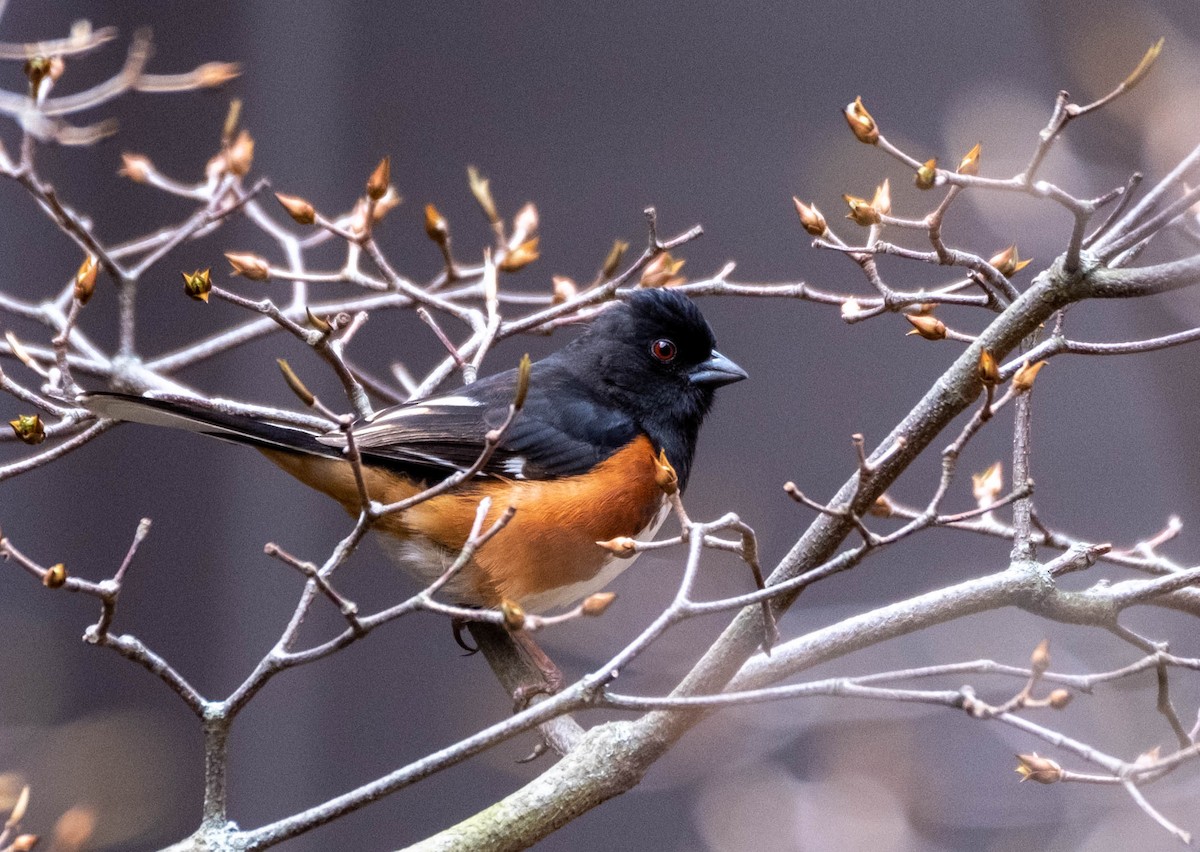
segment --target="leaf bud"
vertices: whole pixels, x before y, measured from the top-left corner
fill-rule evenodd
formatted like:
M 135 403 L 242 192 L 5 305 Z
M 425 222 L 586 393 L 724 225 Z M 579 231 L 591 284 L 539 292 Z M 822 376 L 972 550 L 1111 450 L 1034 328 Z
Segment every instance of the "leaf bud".
M 616 597 L 615 593 L 609 592 L 599 592 L 591 595 L 584 599 L 581 605 L 581 610 L 583 615 L 595 617 L 603 614 Z
M 825 234 L 828 229 L 826 220 L 815 205 L 808 205 L 793 196 L 794 205 L 804 230 L 813 236 L 819 237 Z
M 957 170 L 961 174 L 971 176 L 977 175 L 979 171 L 979 162 L 981 150 L 981 143 L 977 143 L 961 160 Z
M 914 178 L 914 182 L 917 188 L 923 190 L 927 190 L 935 186 L 937 174 L 936 170 L 937 162 L 936 158 L 931 158 L 918 168 Z
M 48 568 L 42 578 L 43 585 L 48 588 L 54 589 L 62 587 L 66 582 L 68 574 L 64 563 L 60 562 Z
M 942 340 L 947 336 L 947 328 L 942 321 L 931 315 L 918 315 L 904 314 L 905 318 L 914 326 L 914 330 L 910 331 L 908 335 L 916 334 L 927 340 Z
M 855 137 L 861 142 L 868 144 L 876 144 L 880 135 L 878 128 L 873 118 L 863 105 L 861 95 L 844 108 L 844 115 Z
M 82 306 L 88 302 L 94 293 L 97 279 L 98 267 L 98 260 L 94 255 L 88 254 L 76 273 L 73 292 L 74 297 Z
M 211 289 L 211 282 L 210 269 L 196 270 L 191 273 L 181 273 L 185 282 L 185 292 L 188 297 L 199 301 L 208 302 Z
M 509 631 L 514 632 L 522 630 L 525 626 L 526 616 L 524 609 L 517 603 L 510 600 L 506 599 L 501 601 L 499 608 L 504 620 L 505 625 Z
M 425 208 L 424 229 L 428 238 L 440 246 L 444 246 L 449 238 L 449 231 L 448 222 L 433 204 L 427 204 Z
M 380 200 L 387 191 L 390 184 L 390 156 L 384 156 L 369 177 L 366 187 L 368 197 L 376 201 Z
M 43 442 L 46 437 L 44 425 L 39 414 L 29 415 L 19 415 L 16 419 L 8 421 L 18 439 L 28 445 L 37 445 Z
M 301 225 L 310 225 L 314 223 L 316 218 L 316 211 L 311 203 L 300 197 L 276 193 L 275 197 L 295 222 Z
M 262 257 L 249 253 L 240 253 L 226 252 L 225 256 L 232 268 L 231 276 L 241 276 L 254 281 L 263 281 L 270 278 L 270 268 L 268 262 Z
M 1035 753 L 1031 754 L 1021 754 L 1017 756 L 1019 763 L 1015 770 L 1021 775 L 1021 781 L 1030 780 L 1044 784 L 1051 784 L 1063 779 L 1063 770 L 1058 763 L 1050 759 L 1041 757 Z

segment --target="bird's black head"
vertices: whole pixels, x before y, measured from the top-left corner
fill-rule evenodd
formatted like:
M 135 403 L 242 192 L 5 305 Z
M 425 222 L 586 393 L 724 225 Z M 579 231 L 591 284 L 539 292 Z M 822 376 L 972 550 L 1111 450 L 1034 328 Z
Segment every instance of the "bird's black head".
M 633 414 L 656 446 L 663 449 L 679 474 L 681 485 L 686 482 L 700 424 L 712 405 L 714 388 L 748 377 L 740 367 L 716 351 L 714 333 L 694 302 L 685 296 L 667 289 L 636 290 L 624 301 L 598 315 L 585 334 L 569 347 L 575 364 L 591 378 L 587 380 L 606 398 Z

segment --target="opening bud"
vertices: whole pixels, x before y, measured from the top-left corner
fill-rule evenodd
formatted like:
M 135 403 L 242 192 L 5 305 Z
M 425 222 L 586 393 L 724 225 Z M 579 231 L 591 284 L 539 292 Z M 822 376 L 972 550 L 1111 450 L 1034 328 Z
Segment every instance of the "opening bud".
M 846 217 L 858 224 L 865 227 L 876 225 L 881 222 L 880 212 L 876 209 L 866 199 L 844 193 L 843 197 L 849 207 L 850 211 Z
M 925 190 L 932 188 L 936 182 L 936 168 L 937 162 L 936 158 L 931 158 L 917 169 L 914 179 L 914 183 L 918 189 Z
M 807 205 L 793 195 L 794 205 L 803 227 L 810 235 L 818 237 L 824 235 L 827 230 L 827 223 L 824 217 L 814 205 Z
M 65 583 L 68 575 L 64 563 L 57 563 L 46 570 L 42 580 L 44 586 L 53 589 L 62 587 Z
M 678 491 L 679 482 L 677 473 L 667 457 L 665 450 L 661 450 L 656 460 L 655 479 L 656 483 L 665 494 L 672 495 Z
M 116 174 L 127 178 L 136 183 L 146 183 L 153 169 L 151 161 L 143 155 L 125 152 L 121 154 L 122 166 Z
M 904 314 L 905 317 L 915 328 L 906 334 L 911 335 L 916 334 L 927 340 L 938 340 L 945 339 L 947 332 L 945 324 L 932 315 L 918 315 Z
M 244 277 L 250 280 L 263 281 L 270 278 L 270 268 L 268 263 L 265 259 L 251 253 L 236 253 L 226 252 L 225 256 L 232 268 L 231 275 Z
M 35 445 L 42 443 L 46 436 L 44 426 L 39 414 L 20 415 L 9 423 L 17 438 L 26 444 Z
M 977 143 L 962 159 L 957 169 L 958 173 L 971 176 L 977 175 L 979 171 L 979 164 L 981 149 L 981 143 Z
M 880 133 L 873 118 L 863 105 L 861 95 L 844 108 L 844 115 L 850 128 L 857 139 L 861 142 L 868 144 L 874 144 L 878 141 Z
M 1019 763 L 1015 771 L 1020 774 L 1022 781 L 1029 780 L 1044 784 L 1050 784 L 1062 780 L 1064 774 L 1061 766 L 1051 759 L 1041 757 L 1035 753 L 1027 754 L 1021 754 L 1017 755 Z
M 526 616 L 525 612 L 521 606 L 515 602 L 507 599 L 501 602 L 499 608 L 504 620 L 505 625 L 509 631 L 516 632 L 521 630 L 525 627 Z

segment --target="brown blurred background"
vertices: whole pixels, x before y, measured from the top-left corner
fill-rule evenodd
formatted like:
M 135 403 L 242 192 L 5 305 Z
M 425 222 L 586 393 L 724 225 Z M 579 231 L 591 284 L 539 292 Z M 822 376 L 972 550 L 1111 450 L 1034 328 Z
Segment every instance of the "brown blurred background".
M 838 112 L 860 94 L 891 139 L 917 155 L 951 162 L 980 140 L 984 175 L 1008 176 L 1023 167 L 1060 87 L 1088 100 L 1116 85 L 1158 35 L 1168 39 L 1160 65 L 1135 94 L 1071 127 L 1046 173 L 1077 194 L 1100 194 L 1137 169 L 1157 177 L 1200 140 L 1200 14 L 1194 2 L 780 3 L 333 4 L 324 2 L 12 3 L 0 23 L 5 42 L 62 35 L 78 16 L 123 30 L 153 26 L 157 48 L 151 71 L 181 71 L 212 58 L 242 62 L 245 75 L 218 94 L 128 97 L 112 108 L 122 132 L 89 150 L 43 149 L 39 168 L 111 243 L 187 217 L 187 204 L 115 177 L 121 150 L 141 152 L 178 179 L 199 180 L 233 95 L 257 144 L 254 172 L 328 210 L 345 209 L 384 153 L 406 203 L 385 221 L 380 239 L 396 266 L 418 280 L 437 272 L 440 256 L 421 230 L 421 207 L 434 201 L 450 221 L 459 257 L 474 260 L 489 234 L 466 188 L 465 166 L 479 166 L 507 216 L 529 199 L 540 209 L 543 257 L 510 285 L 548 291 L 552 273 L 590 279 L 614 238 L 644 240 L 643 207 L 655 204 L 664 234 L 702 223 L 706 236 L 682 251 L 693 279 L 735 259 L 739 281 L 805 281 L 826 289 L 866 292 L 859 271 L 844 258 L 811 250 L 790 206 L 795 193 L 837 218 L 843 192 L 864 195 L 889 176 L 898 213 L 925 212 L 904 168 L 852 140 Z M 1116 789 L 1017 785 L 1013 752 L 1050 749 L 1019 734 L 944 711 L 816 699 L 726 712 L 683 741 L 638 789 L 569 825 L 540 848 L 650 850 L 1173 849 L 1173 842 Z M 155 519 L 122 598 L 116 628 L 143 637 L 209 696 L 229 693 L 277 638 L 301 588 L 297 577 L 261 555 L 265 541 L 318 560 L 349 527 L 341 511 L 244 450 L 183 435 L 124 426 L 62 462 L 0 485 L 0 525 L 28 554 L 95 579 L 112 574 L 140 517 Z M 823 499 L 854 469 L 849 434 L 883 437 L 959 350 L 910 338 L 898 316 L 846 327 L 833 309 L 793 301 L 705 300 L 722 349 L 748 369 L 753 380 L 724 390 L 701 441 L 687 506 L 700 519 L 734 509 L 758 530 L 767 565 L 783 554 L 812 517 L 781 492 L 787 478 Z M 65 808 L 85 802 L 99 810 L 99 848 L 153 849 L 192 830 L 198 819 L 203 769 L 197 721 L 154 678 L 115 655 L 84 647 L 78 636 L 96 613 L 92 601 L 49 593 L 11 566 L 0 575 L 0 770 L 21 773 L 35 788 L 29 826 L 44 832 Z M 329 661 L 278 677 L 239 720 L 232 744 L 232 817 L 248 828 L 322 801 L 505 716 L 510 704 L 480 658 L 463 659 L 440 618 L 404 619 Z M 1134 359 L 1056 360 L 1037 382 L 1034 474 L 1041 515 L 1069 533 L 1128 546 L 1180 513 L 1185 531 L 1169 552 L 1194 562 L 1200 506 L 1192 412 L 1200 385 L 1191 348 Z M 547 765 L 517 766 L 526 738 L 291 843 L 294 849 L 394 849 L 459 820 L 515 788 Z M 1019 665 L 1042 636 L 1051 637 L 1056 668 L 1085 672 L 1133 661 L 1134 652 L 1102 632 L 1042 623 L 1013 609 L 945 627 L 823 668 L 845 674 L 987 656 Z M 950 532 L 919 537 L 808 593 L 782 627 L 786 635 L 1004 565 L 1008 547 Z M 244 318 L 229 306 L 182 299 L 178 271 L 223 264 L 222 250 L 258 251 L 280 261 L 276 248 L 252 227 L 236 221 L 211 238 L 179 248 L 142 285 L 142 342 L 154 354 Z M 571 676 L 603 661 L 671 598 L 678 560 L 647 554 L 613 586 L 620 600 L 603 619 L 548 631 L 543 642 Z M 28 296 L 56 291 L 78 266 L 79 255 L 17 186 L 0 182 L 0 287 Z M 1018 285 L 1062 250 L 1070 222 L 1053 204 L 970 194 L 955 207 L 947 238 L 985 256 L 1014 241 L 1035 261 Z M 1147 677 L 1084 697 L 1048 722 L 1126 758 L 1171 739 Z M 278 336 L 186 373 L 184 380 L 217 395 L 291 405 L 271 359 L 285 355 L 331 400 L 337 388 L 296 341 Z M 1197 323 L 1200 299 L 1185 292 L 1161 300 L 1076 308 L 1068 328 L 1085 339 L 1127 339 Z M 376 315 L 354 349 L 380 371 L 397 358 L 419 373 L 440 354 L 427 329 L 410 315 Z M 716 619 L 680 628 L 621 677 L 625 690 L 663 691 L 723 625 Z M 339 581 L 364 606 L 390 601 L 410 588 L 369 543 Z M 1200 654 L 1194 622 L 1146 609 L 1128 623 L 1183 654 Z M 1192 767 L 1152 787 L 1152 800 L 1185 827 L 1198 830 Z M 1008 457 L 1007 415 L 977 438 L 963 464 L 964 474 Z M 59 94 L 116 71 L 124 42 L 69 66 Z M 933 454 L 903 479 L 896 496 L 921 502 L 935 485 L 940 463 Z M 946 281 L 934 268 L 885 258 L 882 272 L 898 287 Z M 748 588 L 744 569 L 714 557 L 704 579 L 711 595 Z M 490 357 L 493 370 L 562 344 L 541 338 L 507 342 Z M 86 330 L 110 343 L 114 300 L 103 290 L 88 311 Z M 1200 699 L 1195 679 L 1177 678 L 1174 694 L 1186 722 Z M 339 623 L 320 605 L 306 636 L 325 636 Z M 984 695 L 1002 700 L 1014 685 L 975 679 Z M 982 318 L 947 310 L 945 320 L 969 331 Z M 20 67 L 7 65 L 1 85 L 22 90 Z M 950 507 L 970 508 L 969 480 L 957 488 Z M 312 267 L 335 268 L 339 254 L 314 253 Z M 41 332 L 4 318 L 3 325 L 34 341 Z M 1187 250 L 1167 239 L 1149 259 Z M 7 122 L 0 133 L 11 152 L 18 137 Z

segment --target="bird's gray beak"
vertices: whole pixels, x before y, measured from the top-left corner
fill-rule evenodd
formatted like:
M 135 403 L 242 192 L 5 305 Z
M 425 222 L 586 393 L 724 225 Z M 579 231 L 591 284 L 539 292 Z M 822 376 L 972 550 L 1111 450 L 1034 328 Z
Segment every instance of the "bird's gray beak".
M 741 367 L 725 356 L 714 350 L 710 358 L 696 366 L 689 376 L 689 380 L 694 384 L 717 387 L 739 381 L 748 378 L 748 374 Z

